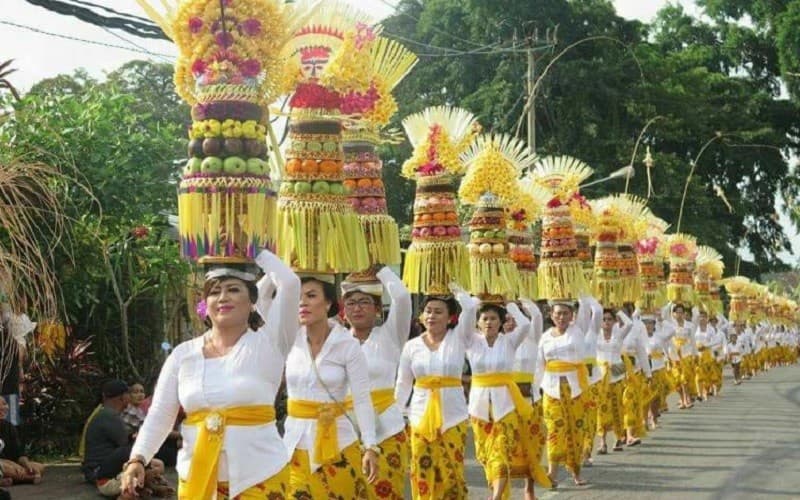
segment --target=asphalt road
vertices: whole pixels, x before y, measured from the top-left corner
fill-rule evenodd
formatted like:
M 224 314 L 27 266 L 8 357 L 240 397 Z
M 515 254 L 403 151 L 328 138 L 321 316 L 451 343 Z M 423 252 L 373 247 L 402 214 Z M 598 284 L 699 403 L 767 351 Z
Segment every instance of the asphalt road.
M 537 489 L 537 496 L 542 499 L 662 499 L 778 499 L 800 498 L 800 365 L 775 369 L 735 387 L 727 371 L 722 396 L 705 403 L 697 403 L 693 409 L 684 411 L 675 409 L 664 416 L 660 428 L 652 432 L 640 447 L 596 458 L 594 467 L 585 469 L 584 477 L 591 483 L 584 487 L 572 487 L 566 473 L 561 471 L 561 487 L 554 491 Z M 97 499 L 94 490 L 84 483 L 75 465 L 51 466 L 42 485 L 11 487 L 14 500 Z M 467 471 L 471 499 L 485 499 L 488 495 L 481 468 L 472 460 L 468 460 Z M 521 484 L 516 484 L 511 499 L 522 498 Z M 677 401 L 671 401 L 673 409 Z

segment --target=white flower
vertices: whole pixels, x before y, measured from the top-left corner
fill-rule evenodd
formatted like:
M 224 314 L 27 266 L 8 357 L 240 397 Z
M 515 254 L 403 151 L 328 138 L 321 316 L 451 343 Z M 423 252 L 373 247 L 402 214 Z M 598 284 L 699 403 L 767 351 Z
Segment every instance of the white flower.
M 222 416 L 218 413 L 214 412 L 209 414 L 205 419 L 205 426 L 208 431 L 212 433 L 217 433 L 221 430 L 223 423 Z

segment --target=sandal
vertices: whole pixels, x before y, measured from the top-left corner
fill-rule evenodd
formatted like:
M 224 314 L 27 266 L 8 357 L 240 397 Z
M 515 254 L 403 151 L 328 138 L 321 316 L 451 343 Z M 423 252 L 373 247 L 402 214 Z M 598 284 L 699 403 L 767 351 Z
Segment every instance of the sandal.
M 576 478 L 574 476 L 573 480 L 575 485 L 578 486 L 585 486 L 589 484 L 588 480 Z
M 601 455 L 607 455 L 608 453 L 607 445 L 604 444 L 604 445 L 599 448 L 598 450 L 598 454 Z
M 550 489 L 553 490 L 557 489 L 559 484 L 559 482 L 552 476 L 550 476 L 549 474 L 547 475 L 551 482 L 551 484 Z
M 641 439 L 639 438 L 635 438 L 633 441 L 626 443 L 626 446 L 630 447 L 640 445 L 641 443 Z

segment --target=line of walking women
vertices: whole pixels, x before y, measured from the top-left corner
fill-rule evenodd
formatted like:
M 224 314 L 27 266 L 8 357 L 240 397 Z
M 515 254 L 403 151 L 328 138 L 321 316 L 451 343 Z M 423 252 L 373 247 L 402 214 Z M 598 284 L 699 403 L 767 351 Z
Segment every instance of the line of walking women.
M 408 474 L 414 499 L 467 499 L 464 463 L 468 426 L 472 428 L 477 460 L 484 468 L 492 499 L 509 498 L 513 478 L 525 480 L 525 500 L 535 499 L 534 486 L 556 487 L 558 467 L 564 464 L 576 484 L 585 484 L 580 468 L 592 460 L 598 434 L 601 438 L 597 453 L 607 453 L 606 434 L 614 432 L 613 450 L 638 445 L 664 406 L 667 393 L 674 386 L 681 392 L 683 408 L 690 405 L 696 335 L 681 306 L 671 307 L 672 317 L 657 318 L 604 308 L 589 296 L 581 298 L 577 309 L 570 302 L 551 304 L 552 327 L 543 332 L 543 317 L 535 303 L 525 299 L 505 305 L 482 303 L 454 285 L 453 296 L 428 296 L 422 300 L 421 321 L 425 332 L 408 341 L 412 311 L 411 297 L 398 277 L 386 267 L 377 273 L 379 284 L 346 283 L 341 296 L 349 331 L 336 320 L 339 302 L 334 284 L 322 276 L 299 277 L 274 255 L 264 250 L 256 261 L 265 274 L 257 283 L 254 271 L 229 265 L 208 271 L 202 295 L 207 303 L 207 332 L 176 347 L 163 365 L 150 410 L 122 473 L 123 499 L 140 494 L 146 467 L 168 434 L 181 406 L 188 415 L 182 426 L 184 444 L 178 460 L 179 499 L 260 499 L 375 498 L 404 499 Z M 274 402 L 284 376 L 288 394 L 288 413 L 283 437 L 277 431 Z M 473 369 L 468 398 L 464 393 L 462 377 L 465 358 Z M 383 308 L 384 289 L 390 298 L 389 313 L 379 327 L 374 325 Z M 718 346 L 701 331 L 704 344 L 718 361 Z M 797 335 L 785 333 L 782 352 L 790 352 L 789 339 Z M 708 387 L 718 392 L 722 379 L 711 378 Z M 540 466 L 545 447 L 548 470 Z

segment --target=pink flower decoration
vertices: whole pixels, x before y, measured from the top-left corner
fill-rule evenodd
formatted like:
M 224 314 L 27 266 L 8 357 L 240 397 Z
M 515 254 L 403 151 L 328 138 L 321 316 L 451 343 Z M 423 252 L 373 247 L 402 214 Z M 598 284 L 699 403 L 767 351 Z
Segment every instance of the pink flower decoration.
M 375 34 L 373 29 L 364 23 L 359 22 L 356 27 L 357 28 L 357 32 L 355 40 L 356 48 L 359 50 L 361 50 L 364 44 L 371 41 L 375 40 Z
M 256 19 L 248 19 L 243 21 L 240 26 L 243 32 L 248 36 L 258 36 L 261 32 L 261 22 Z
M 205 300 L 206 299 L 202 299 L 197 303 L 196 308 L 196 312 L 199 317 L 203 320 L 205 320 L 206 319 L 208 315 L 207 310 L 207 304 Z
M 203 26 L 203 20 L 197 17 L 193 17 L 189 19 L 188 24 L 189 30 L 192 34 L 196 34 L 200 32 Z
M 192 72 L 195 76 L 202 75 L 206 71 L 207 67 L 206 63 L 202 59 L 198 59 L 194 61 L 191 67 Z
M 261 69 L 261 64 L 258 60 L 254 59 L 249 59 L 244 61 L 239 65 L 239 69 L 244 77 L 255 77 L 260 73 Z
M 233 35 L 229 32 L 220 31 L 216 33 L 215 37 L 215 41 L 220 47 L 226 48 L 232 46 L 234 41 Z

